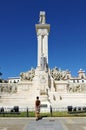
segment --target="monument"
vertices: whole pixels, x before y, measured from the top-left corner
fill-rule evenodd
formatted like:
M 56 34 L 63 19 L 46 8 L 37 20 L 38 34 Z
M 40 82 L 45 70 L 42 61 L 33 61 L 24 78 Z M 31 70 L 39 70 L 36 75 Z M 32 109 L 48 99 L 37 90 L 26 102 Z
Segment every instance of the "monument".
M 41 101 L 41 105 L 45 108 L 49 110 L 50 106 L 50 104 L 53 108 L 57 108 L 62 109 L 63 107 L 66 108 L 70 105 L 77 106 L 86 106 L 86 79 L 85 70 L 84 72 L 81 68 L 78 73 L 78 77 L 72 77 L 70 71 L 66 70 L 63 70 L 59 69 L 56 67 L 52 69 L 49 68 L 48 61 L 48 38 L 50 30 L 50 24 L 47 24 L 46 21 L 46 16 L 45 11 L 40 11 L 39 19 L 39 23 L 35 25 L 37 37 L 38 54 L 37 55 L 37 66 L 35 69 L 33 68 L 30 70 L 26 72 L 21 72 L 19 78 L 10 78 L 8 81 L 8 83 L 1 83 L 0 86 L 0 106 L 9 107 L 14 106 L 18 106 L 22 108 L 25 107 L 34 107 L 34 102 L 37 96 L 39 96 Z

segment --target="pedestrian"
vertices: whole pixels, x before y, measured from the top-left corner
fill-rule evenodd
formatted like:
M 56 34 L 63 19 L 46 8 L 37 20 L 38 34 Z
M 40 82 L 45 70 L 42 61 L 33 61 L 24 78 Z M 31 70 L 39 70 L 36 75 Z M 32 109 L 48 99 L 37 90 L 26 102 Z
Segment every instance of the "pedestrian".
M 38 120 L 40 115 L 40 105 L 41 103 L 38 96 L 36 97 L 35 106 L 35 114 L 36 120 Z

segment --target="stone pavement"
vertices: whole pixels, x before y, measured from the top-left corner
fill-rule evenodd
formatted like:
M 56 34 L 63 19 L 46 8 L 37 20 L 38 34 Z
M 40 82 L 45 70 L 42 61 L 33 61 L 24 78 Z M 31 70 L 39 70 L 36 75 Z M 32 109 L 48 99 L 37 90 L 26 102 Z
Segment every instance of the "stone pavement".
M 30 125 L 29 123 L 25 130 L 64 130 L 59 120 L 58 121 L 53 119 L 42 119 L 44 120 L 34 121 L 30 121 Z
M 38 121 L 35 120 L 35 118 L 0 118 L 0 130 L 86 130 L 86 117 L 64 117 L 60 118 L 62 117 L 58 118 L 60 117 L 54 118 L 55 117 L 50 118 L 46 117 L 47 118 L 44 118 Z

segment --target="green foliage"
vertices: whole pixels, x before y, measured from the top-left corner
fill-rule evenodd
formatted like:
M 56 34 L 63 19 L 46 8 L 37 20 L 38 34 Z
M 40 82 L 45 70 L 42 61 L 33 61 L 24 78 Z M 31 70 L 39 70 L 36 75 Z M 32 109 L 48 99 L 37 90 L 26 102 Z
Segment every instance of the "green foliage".
M 82 113 L 77 113 L 71 114 L 65 111 L 64 112 L 60 112 L 56 111 L 58 112 L 53 112 L 52 115 L 52 117 L 86 117 L 86 112 Z M 35 117 L 35 113 L 33 110 L 31 113 L 30 111 L 27 115 L 27 112 L 20 112 L 20 114 L 0 114 L 0 117 Z M 42 117 L 47 117 L 45 118 L 50 117 L 51 117 L 51 115 L 48 111 L 47 113 L 40 113 L 41 118 Z
M 2 79 L 0 79 L 0 83 L 2 83 Z
M 2 76 L 2 73 L 0 71 L 0 76 Z
M 2 83 L 2 78 L 1 80 L 2 73 L 0 71 L 0 83 Z

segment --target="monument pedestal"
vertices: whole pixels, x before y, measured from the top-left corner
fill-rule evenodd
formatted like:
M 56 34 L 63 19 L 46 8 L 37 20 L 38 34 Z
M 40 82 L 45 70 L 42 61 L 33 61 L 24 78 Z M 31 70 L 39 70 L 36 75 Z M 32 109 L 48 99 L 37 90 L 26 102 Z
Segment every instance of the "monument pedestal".
M 49 74 L 44 71 L 42 71 L 38 69 L 36 69 L 35 74 L 35 76 L 33 80 L 33 88 L 36 88 L 34 89 L 39 90 L 39 95 L 36 96 L 39 96 L 41 101 L 48 101 L 48 95 L 49 83 L 47 82 L 49 82 L 48 78 L 49 76 L 47 75 Z

